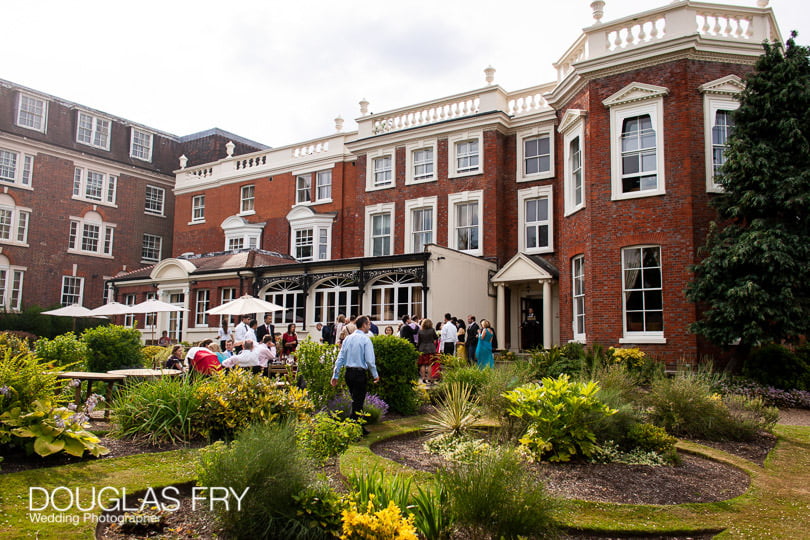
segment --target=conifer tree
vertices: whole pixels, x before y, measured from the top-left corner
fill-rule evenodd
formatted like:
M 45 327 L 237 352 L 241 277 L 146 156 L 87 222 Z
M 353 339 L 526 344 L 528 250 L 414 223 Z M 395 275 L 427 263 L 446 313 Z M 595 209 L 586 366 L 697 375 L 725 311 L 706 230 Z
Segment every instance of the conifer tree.
M 810 332 L 810 73 L 809 48 L 795 44 L 796 35 L 794 31 L 783 49 L 780 43 L 764 44 L 764 53 L 746 79 L 746 87 L 740 95 L 740 107 L 733 115 L 735 123 L 726 152 L 726 161 L 717 180 L 724 190 L 713 201 L 720 219 L 711 226 L 706 244 L 700 254 L 706 257 L 693 268 L 695 275 L 687 290 L 687 297 L 706 309 L 701 319 L 691 326 L 693 331 L 722 346 L 738 342 L 745 347 L 784 340 L 791 341 Z

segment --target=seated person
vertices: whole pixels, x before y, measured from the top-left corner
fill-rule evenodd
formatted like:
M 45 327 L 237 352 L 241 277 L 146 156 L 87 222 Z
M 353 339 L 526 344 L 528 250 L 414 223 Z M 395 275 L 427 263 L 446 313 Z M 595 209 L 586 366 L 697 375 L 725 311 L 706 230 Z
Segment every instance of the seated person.
M 252 368 L 259 366 L 259 359 L 257 354 L 254 350 L 254 344 L 252 340 L 245 340 L 242 352 L 227 359 L 223 362 L 222 366 L 227 368 L 238 367 Z
M 208 349 L 215 353 L 221 365 L 224 360 L 228 358 L 227 354 L 221 350 L 220 346 L 217 342 L 213 342 L 208 345 Z
M 262 343 L 253 348 L 258 356 L 260 367 L 266 368 L 270 364 L 274 363 L 276 359 L 276 348 L 273 339 L 270 335 L 265 335 L 263 338 Z
M 205 340 L 197 347 L 192 347 L 189 351 L 186 357 L 188 361 L 190 369 L 198 373 L 209 375 L 216 371 L 219 371 L 222 367 L 216 354 L 207 347 L 213 340 Z
M 165 364 L 165 369 L 177 369 L 183 371 L 184 369 L 184 364 L 183 357 L 184 349 L 182 345 L 175 345 L 172 349 L 171 356 L 167 360 Z

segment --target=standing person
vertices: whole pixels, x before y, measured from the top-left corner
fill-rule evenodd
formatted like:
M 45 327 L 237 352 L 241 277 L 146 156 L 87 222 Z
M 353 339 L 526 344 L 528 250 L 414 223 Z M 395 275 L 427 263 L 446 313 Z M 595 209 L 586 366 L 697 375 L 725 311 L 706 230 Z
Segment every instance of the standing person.
M 479 369 L 490 368 L 494 368 L 494 359 L 492 351 L 492 342 L 494 335 L 494 333 L 488 320 L 485 319 L 481 321 L 481 329 L 476 350 L 477 364 Z
M 478 340 L 478 334 L 480 327 L 476 321 L 476 317 L 473 315 L 468 315 L 467 322 L 468 324 L 467 329 L 466 344 L 467 359 L 469 364 L 472 365 L 476 363 L 476 351 Z
M 248 324 L 248 328 L 246 333 L 245 340 L 250 340 L 254 342 L 254 344 L 258 343 L 256 332 L 258 325 L 257 319 L 251 319 Z
M 168 335 L 168 333 L 165 329 L 158 341 L 158 345 L 164 347 L 171 345 L 171 340 Z
M 339 342 L 342 344 L 343 340 L 350 335 L 355 332 L 357 328 L 356 323 L 357 316 L 351 315 L 348 321 L 344 326 L 341 331 L 339 338 Z
M 379 335 L 379 329 L 376 324 L 372 321 L 370 315 L 365 316 L 369 318 L 370 329 L 370 333 L 375 336 Z
M 236 353 L 241 352 L 244 341 L 247 339 L 247 334 L 249 327 L 250 316 L 246 314 L 240 315 L 241 322 L 234 327 L 233 336 Z
M 399 336 L 404 339 L 410 342 L 414 342 L 414 331 L 411 325 L 411 319 L 409 315 L 404 315 L 401 320 L 402 320 L 402 324 L 400 328 Z
M 364 405 L 368 382 L 367 371 L 370 371 L 375 384 L 379 382 L 380 378 L 377 371 L 375 355 L 373 345 L 368 335 L 370 325 L 367 317 L 362 316 L 357 319 L 357 330 L 353 333 L 346 337 L 336 360 L 331 381 L 332 387 L 337 385 L 341 369 L 345 364 L 346 368 L 345 378 L 352 400 L 351 418 L 357 421 L 358 415 Z M 363 425 L 363 434 L 369 433 Z
M 452 316 L 449 312 L 444 315 L 445 321 L 441 329 L 441 350 L 443 354 L 455 355 L 455 347 L 458 340 L 456 327 L 452 322 Z
M 420 354 L 418 361 L 420 376 L 422 383 L 428 383 L 431 379 L 431 367 L 436 357 L 436 347 L 437 335 L 432 322 L 429 318 L 422 319 L 422 326 L 418 333 L 418 350 Z
M 413 315 L 411 318 L 410 325 L 413 332 L 413 340 L 415 347 L 418 343 L 418 333 L 421 328 L 422 317 L 418 315 Z
M 330 322 L 323 326 L 321 333 L 321 342 L 325 344 L 334 345 L 335 339 L 335 327 L 334 323 Z
M 218 331 L 218 335 L 217 337 L 219 341 L 220 347 L 223 351 L 225 349 L 227 340 L 232 339 L 232 333 L 228 326 L 228 322 L 227 317 L 223 316 L 221 325 Z
M 392 335 L 394 334 L 394 330 L 392 326 L 391 327 L 390 325 L 385 327 L 384 332 L 385 335 Z
M 466 327 L 464 322 L 462 318 L 455 320 L 454 318 L 454 323 L 456 323 L 458 329 L 457 332 L 457 337 L 458 339 L 456 352 L 459 357 L 466 360 L 467 355 L 465 347 L 466 333 Z
M 256 333 L 257 342 L 262 344 L 264 336 L 269 335 L 275 340 L 275 327 L 272 323 L 272 314 L 265 314 L 264 318 L 264 322 L 257 328 Z
M 287 328 L 287 332 L 282 335 L 282 345 L 285 355 L 289 356 L 294 353 L 297 348 L 298 342 L 298 337 L 296 331 L 296 326 L 294 323 L 290 323 Z
M 341 345 L 341 339 L 340 337 L 342 333 L 344 327 L 346 323 L 346 318 L 344 314 L 339 314 L 336 320 L 334 329 L 333 344 Z

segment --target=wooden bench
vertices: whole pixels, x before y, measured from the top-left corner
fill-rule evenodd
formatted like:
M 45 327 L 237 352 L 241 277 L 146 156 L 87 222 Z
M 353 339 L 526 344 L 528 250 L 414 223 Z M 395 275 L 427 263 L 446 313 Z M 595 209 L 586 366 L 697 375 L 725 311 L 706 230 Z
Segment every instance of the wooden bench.
M 109 404 L 112 398 L 113 390 L 116 383 L 122 382 L 126 379 L 126 375 L 112 373 L 90 372 L 62 372 L 57 375 L 57 379 L 63 379 L 78 380 L 79 384 L 75 386 L 74 393 L 74 401 L 77 407 L 80 407 L 82 403 L 82 383 L 86 381 L 87 385 L 85 396 L 85 401 L 92 393 L 92 386 L 94 381 L 103 381 L 107 383 L 107 388 L 105 396 L 107 405 L 104 414 L 105 419 L 109 418 Z

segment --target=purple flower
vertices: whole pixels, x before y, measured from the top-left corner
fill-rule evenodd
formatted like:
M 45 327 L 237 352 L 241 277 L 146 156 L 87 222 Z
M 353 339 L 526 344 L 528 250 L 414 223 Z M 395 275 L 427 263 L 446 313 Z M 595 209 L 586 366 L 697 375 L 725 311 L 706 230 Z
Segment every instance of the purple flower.
M 54 415 L 54 421 L 56 426 L 61 429 L 65 427 L 65 424 L 63 418 L 59 415 Z
M 385 416 L 388 412 L 389 408 L 388 404 L 381 398 L 375 394 L 368 394 L 367 392 L 365 399 L 365 404 L 372 406 L 380 410 L 381 416 Z
M 68 404 L 67 408 L 72 411 L 76 411 L 77 410 L 77 406 L 75 403 L 72 403 Z
M 10 390 L 8 386 L 3 386 L 1 387 L 0 388 L 0 394 L 4 395 L 2 396 L 6 396 L 9 394 Z
M 77 387 L 81 385 L 81 381 L 78 379 L 72 379 L 69 384 L 69 386 L 73 387 Z

